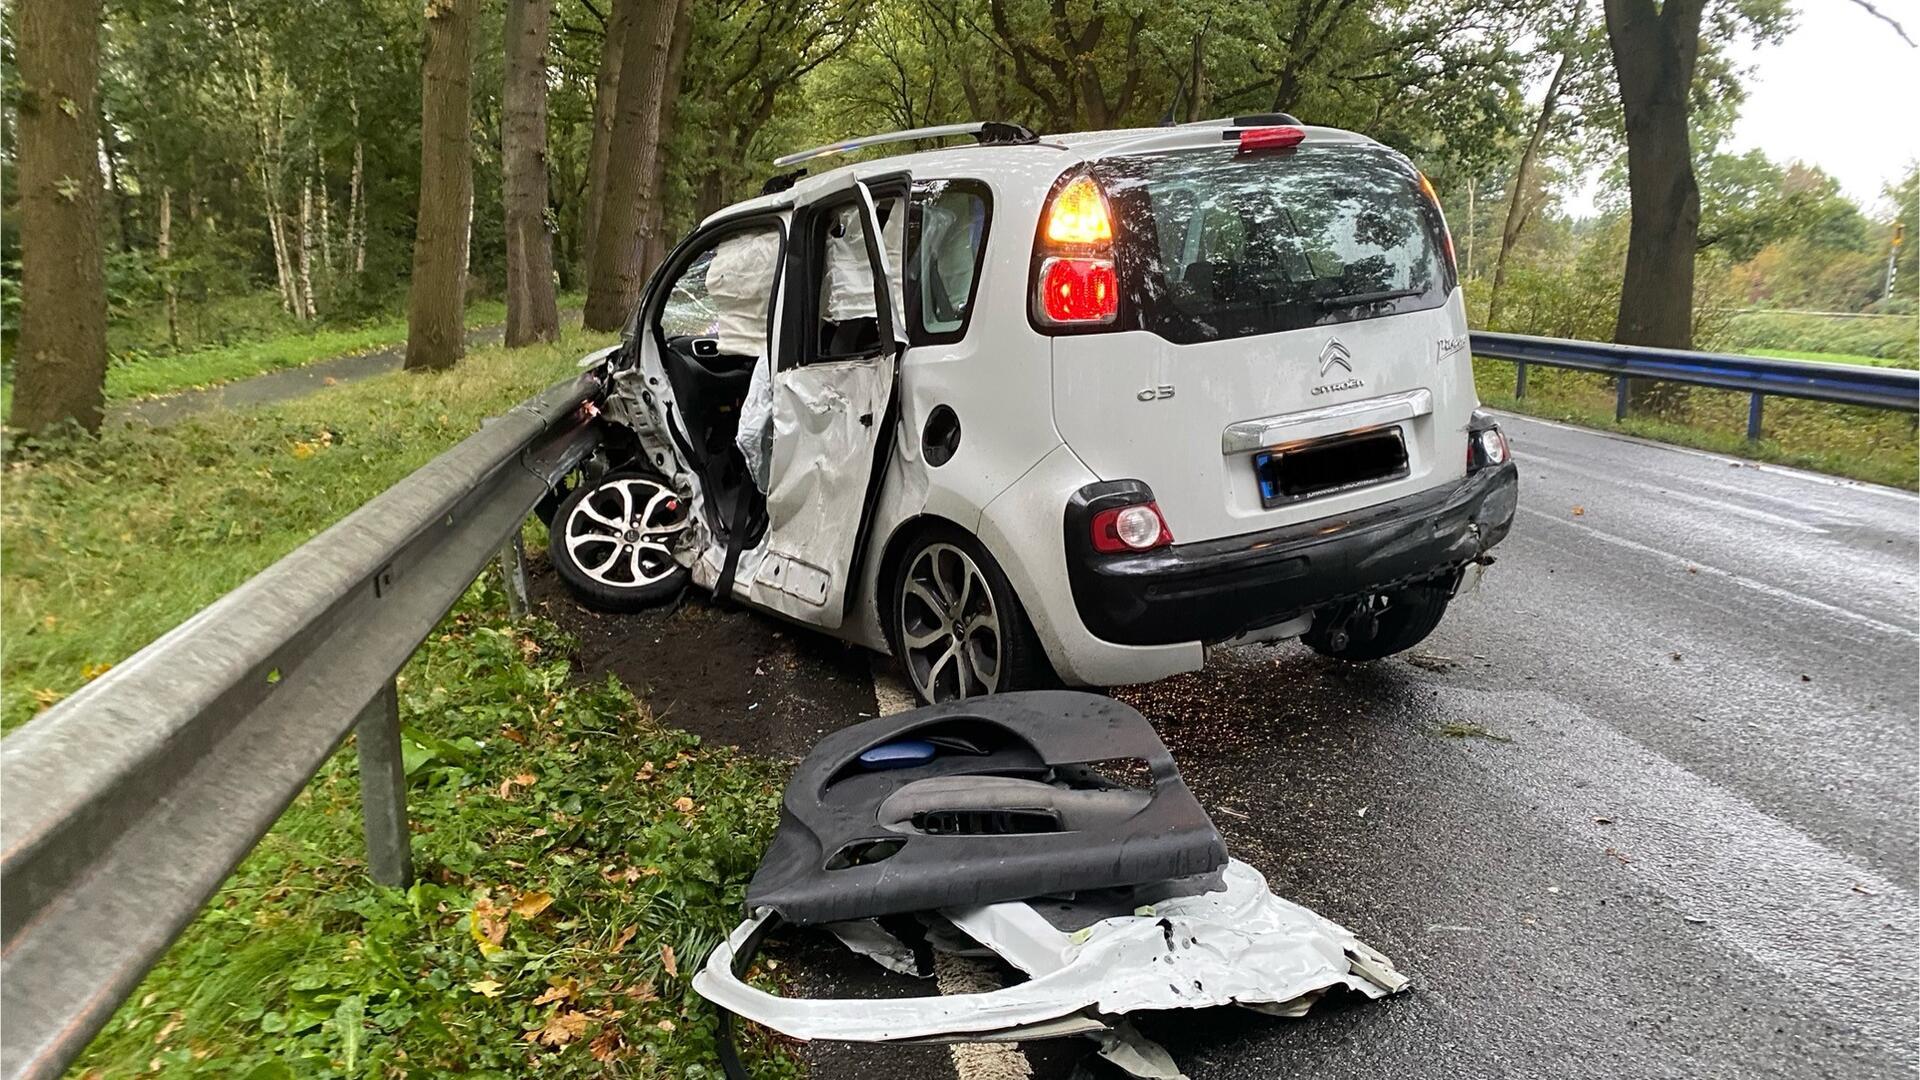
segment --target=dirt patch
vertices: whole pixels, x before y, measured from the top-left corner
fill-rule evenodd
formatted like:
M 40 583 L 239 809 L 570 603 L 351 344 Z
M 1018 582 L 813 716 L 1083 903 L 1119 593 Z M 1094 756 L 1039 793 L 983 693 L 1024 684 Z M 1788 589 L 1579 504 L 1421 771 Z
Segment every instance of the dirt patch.
M 679 606 L 632 614 L 605 614 L 585 609 L 566 589 L 543 556 L 529 554 L 532 605 L 579 641 L 574 663 L 583 678 L 598 680 L 611 673 L 639 697 L 662 723 L 699 734 L 705 740 L 796 763 L 825 733 L 872 716 L 875 711 L 869 652 L 737 607 L 720 607 L 693 589 Z

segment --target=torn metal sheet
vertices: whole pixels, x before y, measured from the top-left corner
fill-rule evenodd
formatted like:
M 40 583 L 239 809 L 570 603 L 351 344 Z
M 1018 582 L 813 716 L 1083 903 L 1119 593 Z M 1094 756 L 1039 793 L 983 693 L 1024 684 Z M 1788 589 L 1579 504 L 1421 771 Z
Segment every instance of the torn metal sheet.
M 1098 1019 L 1140 1011 L 1238 1004 L 1278 1009 L 1340 985 L 1376 999 L 1404 988 L 1407 980 L 1389 962 L 1342 927 L 1271 893 L 1258 870 L 1230 859 L 1215 889 L 1176 896 L 1076 927 L 1089 913 L 1073 900 L 1015 901 L 939 912 L 951 923 L 1032 977 L 1026 981 L 988 993 L 897 999 L 797 999 L 773 995 L 745 984 L 734 972 L 736 955 L 773 915 L 763 911 L 737 929 L 711 956 L 693 981 L 696 990 L 718 1006 L 795 1038 L 883 1042 L 888 1041 L 993 1037 L 1072 1017 Z

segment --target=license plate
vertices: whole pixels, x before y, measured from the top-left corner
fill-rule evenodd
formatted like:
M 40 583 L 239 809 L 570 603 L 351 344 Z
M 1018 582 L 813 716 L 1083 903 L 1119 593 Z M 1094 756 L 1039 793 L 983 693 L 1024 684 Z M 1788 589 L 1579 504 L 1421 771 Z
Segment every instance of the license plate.
M 1253 467 L 1264 507 L 1269 508 L 1407 477 L 1410 470 L 1402 431 L 1398 426 L 1343 434 L 1262 451 L 1253 455 Z

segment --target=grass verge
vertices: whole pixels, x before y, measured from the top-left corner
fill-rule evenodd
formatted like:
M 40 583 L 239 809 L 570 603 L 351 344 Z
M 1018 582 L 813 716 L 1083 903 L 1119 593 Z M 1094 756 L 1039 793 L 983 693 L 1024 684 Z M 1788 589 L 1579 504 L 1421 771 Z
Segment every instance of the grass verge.
M 75 1071 L 85 1077 L 227 1075 L 257 1079 L 342 1076 L 715 1076 L 711 1012 L 688 989 L 694 963 L 738 918 L 743 887 L 772 829 L 780 789 L 773 769 L 659 726 L 619 687 L 574 682 L 565 637 L 541 620 L 507 621 L 497 594 L 476 586 L 403 671 L 400 693 L 420 881 L 408 891 L 379 889 L 365 878 L 351 747 L 329 762 L 85 1054 Z M 555 348 L 476 351 L 453 374 L 380 376 L 278 407 L 209 417 L 19 456 L 8 465 L 0 517 L 0 614 L 6 625 L 4 720 L 12 728 L 177 623 L 518 400 L 571 371 L 573 359 L 606 339 L 573 334 Z M 761 1062 L 762 1076 L 791 1072 L 783 1058 Z
M 154 353 L 135 350 L 112 356 L 105 379 L 105 394 L 108 405 L 219 385 L 258 375 L 404 344 L 407 334 L 407 318 L 393 315 L 356 327 L 310 329 L 175 353 Z M 502 301 L 482 299 L 469 304 L 464 317 L 469 330 L 499 324 L 505 320 L 505 305 Z M 12 382 L 0 383 L 0 417 L 11 412 Z M 577 306 L 577 297 L 562 297 L 563 306 Z
M 1614 381 L 1607 376 L 1534 366 L 1529 369 L 1527 398 L 1513 398 L 1514 364 L 1475 358 L 1476 381 L 1482 401 L 1491 407 L 1761 461 L 1782 464 L 1911 490 L 1920 485 L 1920 447 L 1914 418 L 1909 414 L 1775 397 L 1766 400 L 1761 441 L 1754 443 L 1745 439 L 1748 394 L 1689 387 L 1682 416 L 1614 418 Z

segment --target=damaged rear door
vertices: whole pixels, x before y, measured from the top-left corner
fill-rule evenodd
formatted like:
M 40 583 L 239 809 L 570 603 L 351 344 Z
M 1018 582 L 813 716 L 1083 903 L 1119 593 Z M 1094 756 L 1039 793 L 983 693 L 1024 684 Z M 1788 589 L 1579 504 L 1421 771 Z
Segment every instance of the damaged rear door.
M 841 625 L 888 454 L 896 409 L 897 367 L 906 338 L 897 282 L 905 214 L 906 176 L 876 182 L 850 181 L 797 211 L 789 268 L 788 315 L 781 320 L 772 387 L 772 433 L 767 492 L 768 530 L 762 556 L 733 588 L 749 602 L 826 629 Z

